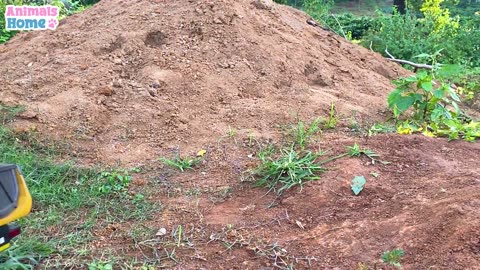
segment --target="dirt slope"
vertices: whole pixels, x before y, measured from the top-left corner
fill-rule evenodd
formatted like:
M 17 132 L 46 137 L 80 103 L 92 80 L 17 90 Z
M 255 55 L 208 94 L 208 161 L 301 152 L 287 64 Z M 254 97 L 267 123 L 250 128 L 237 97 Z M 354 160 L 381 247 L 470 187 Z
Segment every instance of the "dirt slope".
M 22 33 L 0 48 L 0 102 L 25 105 L 27 110 L 15 124 L 18 128 L 37 128 L 41 134 L 70 142 L 78 149 L 73 154 L 95 162 L 148 163 L 147 175 L 135 176 L 131 192 L 146 186 L 152 193 L 148 200 L 161 202 L 162 208 L 153 219 L 141 224 L 118 221 L 95 227 L 95 239 L 89 248 L 94 256 L 102 257 L 107 250 L 126 260 L 134 257 L 141 261 L 156 257 L 164 249 L 167 236 L 159 236 L 155 234 L 162 226 L 170 232 L 180 224 L 185 225 L 185 234 L 195 245 L 176 248 L 178 263 L 166 260 L 166 269 L 274 269 L 273 250 L 298 269 L 355 269 L 359 262 L 386 269 L 378 260 L 383 251 L 399 247 L 405 250 L 404 269 L 480 269 L 479 145 L 418 136 L 383 135 L 370 138 L 349 137 L 338 130 L 324 134 L 320 142 L 311 148 L 330 150 L 331 155 L 343 152 L 345 146 L 358 142 L 392 163 L 371 165 L 364 159 L 342 159 L 334 162 L 319 181 L 308 183 L 302 192 L 293 188 L 276 202 L 274 195 L 240 181 L 241 173 L 254 167 L 257 161 L 251 157 L 257 149 L 242 142 L 252 132 L 258 141 L 277 136 L 278 125 L 294 122 L 295 115 L 304 120 L 326 115 L 331 102 L 335 102 L 340 113 L 347 119 L 355 110 L 357 121 L 384 120 L 385 100 L 392 87 L 390 80 L 407 72 L 376 55 L 333 34 L 308 25 L 305 13 L 275 4 L 273 10 L 257 8 L 250 0 L 180 1 L 161 1 L 104 0 L 92 8 L 64 20 L 56 31 Z M 178 174 L 160 168 L 159 162 L 147 162 L 176 149 L 190 153 L 203 148 L 208 150 L 200 169 Z M 355 175 L 367 176 L 367 184 L 360 196 L 352 196 L 349 185 Z M 132 231 L 148 227 L 145 240 L 153 245 L 149 249 L 132 240 Z M 243 133 L 236 137 L 219 139 L 233 128 Z M 267 245 L 277 242 L 288 255 Z M 86 269 L 66 263 L 65 268 Z M 224 246 L 235 242 L 230 251 Z
M 339 111 L 348 118 L 355 110 L 358 118 L 378 119 L 385 108 L 386 95 L 392 88 L 389 80 L 406 72 L 397 66 L 384 60 L 378 55 L 346 41 L 338 36 L 307 24 L 308 15 L 288 7 L 277 5 L 271 10 L 257 8 L 250 0 L 198 1 L 136 1 L 104 0 L 89 10 L 64 20 L 56 31 L 22 33 L 0 48 L 0 80 L 2 84 L 0 102 L 22 104 L 27 106 L 26 120 L 16 123 L 22 127 L 33 125 L 41 132 L 74 142 L 88 158 L 111 162 L 119 160 L 125 164 L 158 157 L 169 148 L 179 148 L 185 151 L 196 150 L 226 134 L 229 129 L 247 130 L 258 136 L 271 137 L 277 124 L 292 122 L 295 116 L 309 119 L 326 114 L 331 102 L 335 102 Z

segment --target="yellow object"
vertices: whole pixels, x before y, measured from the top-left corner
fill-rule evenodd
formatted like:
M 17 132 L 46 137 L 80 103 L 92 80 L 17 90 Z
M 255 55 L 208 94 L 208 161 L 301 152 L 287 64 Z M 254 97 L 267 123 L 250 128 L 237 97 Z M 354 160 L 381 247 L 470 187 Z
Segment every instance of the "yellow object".
M 207 151 L 203 149 L 201 150 L 197 153 L 198 158 L 199 157 L 203 157 L 206 153 Z
M 10 243 L 8 243 L 2 246 L 0 246 L 0 252 L 1 252 L 9 248 L 10 247 Z
M 26 216 L 30 213 L 32 206 L 32 199 L 24 179 L 18 168 L 16 168 L 15 171 L 17 181 L 19 190 L 19 195 L 17 203 L 17 207 L 14 211 L 4 218 L 0 218 L 0 226 L 2 226 L 19 219 Z M 0 249 L 0 251 L 5 248 L 3 245 Z

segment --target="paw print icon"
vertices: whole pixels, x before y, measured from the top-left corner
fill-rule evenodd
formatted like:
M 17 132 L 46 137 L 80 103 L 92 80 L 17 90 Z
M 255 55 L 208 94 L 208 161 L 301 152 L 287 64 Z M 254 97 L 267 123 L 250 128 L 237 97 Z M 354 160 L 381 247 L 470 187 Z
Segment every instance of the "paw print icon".
M 47 28 L 50 29 L 56 29 L 56 28 L 58 24 L 58 20 L 53 18 L 48 20 Z

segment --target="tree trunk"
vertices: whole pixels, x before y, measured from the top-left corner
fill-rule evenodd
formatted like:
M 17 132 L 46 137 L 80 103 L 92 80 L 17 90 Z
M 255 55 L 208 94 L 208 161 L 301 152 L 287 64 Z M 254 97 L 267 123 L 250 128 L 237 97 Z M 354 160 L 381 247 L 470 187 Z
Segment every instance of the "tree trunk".
M 397 11 L 401 14 L 405 14 L 406 12 L 406 0 L 394 0 L 393 6 L 397 8 Z

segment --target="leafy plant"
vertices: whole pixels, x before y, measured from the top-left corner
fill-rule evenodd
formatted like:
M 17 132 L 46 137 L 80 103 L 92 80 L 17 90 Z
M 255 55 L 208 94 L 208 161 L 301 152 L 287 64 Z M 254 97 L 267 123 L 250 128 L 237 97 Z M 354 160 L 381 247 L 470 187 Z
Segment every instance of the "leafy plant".
M 345 32 L 345 34 L 350 33 L 350 37 L 349 40 L 359 40 L 363 38 L 369 31 L 378 30 L 380 25 L 378 19 L 373 17 L 365 16 L 357 16 L 351 13 L 344 13 L 342 14 L 337 14 L 335 15 L 331 14 L 322 18 L 322 22 L 328 27 L 334 31 L 342 36 Z
M 88 265 L 88 270 L 113 270 L 113 265 L 109 263 L 95 262 L 93 262 Z
M 259 155 L 261 163 L 254 172 L 260 179 L 254 185 L 258 187 L 267 187 L 270 191 L 275 190 L 279 196 L 285 191 L 297 185 L 301 188 L 305 182 L 317 180 L 319 179 L 318 173 L 325 171 L 321 166 L 315 163 L 315 160 L 324 153 L 317 153 L 307 152 L 303 154 L 298 153 L 293 149 L 289 150 L 283 150 L 280 157 L 276 159 L 263 155 Z
M 352 157 L 361 157 L 359 156 L 364 155 L 366 156 L 372 160 L 372 163 L 374 163 L 376 157 L 379 157 L 379 155 L 371 150 L 367 149 L 361 149 L 357 143 L 356 143 L 352 146 L 347 146 L 347 150 L 348 150 L 347 154 Z
M 165 164 L 172 167 L 177 169 L 183 172 L 187 169 L 192 169 L 202 161 L 201 157 L 194 158 L 187 156 L 183 157 L 177 156 L 176 158 L 170 159 L 163 157 L 159 159 Z
M 412 76 L 395 80 L 394 84 L 398 87 L 388 95 L 388 103 L 389 107 L 393 112 L 396 118 L 411 108 L 413 109 L 413 119 L 422 121 L 427 120 L 434 120 L 440 117 L 452 118 L 452 114 L 447 108 L 448 105 L 453 106 L 458 115 L 460 111 L 457 103 L 461 100 L 447 82 L 441 82 L 439 86 L 435 88 L 435 72 L 429 72 L 422 70 Z M 441 69 L 454 69 L 457 67 L 451 66 L 445 66 Z
M 402 249 L 398 248 L 391 251 L 385 251 L 381 257 L 382 261 L 391 265 L 401 268 L 401 260 L 405 254 L 405 253 Z
M 98 179 L 100 184 L 97 189 L 100 194 L 107 195 L 113 193 L 121 193 L 126 192 L 130 183 L 132 178 L 127 171 L 112 171 L 108 172 L 103 172 L 100 174 Z
M 393 112 L 396 119 L 412 108 L 413 116 L 397 126 L 397 131 L 402 134 L 410 134 L 416 132 L 421 132 L 428 136 L 446 136 L 450 139 L 457 139 L 461 137 L 468 141 L 473 141 L 480 136 L 480 124 L 471 119 L 461 111 L 458 104 L 460 99 L 446 78 L 457 72 L 459 66 L 449 65 L 444 65 L 440 67 L 434 61 L 434 68 L 429 72 L 423 70 L 412 76 L 394 81 L 396 88 L 388 97 L 388 103 L 389 107 Z M 435 55 L 420 55 L 426 57 L 435 58 Z

